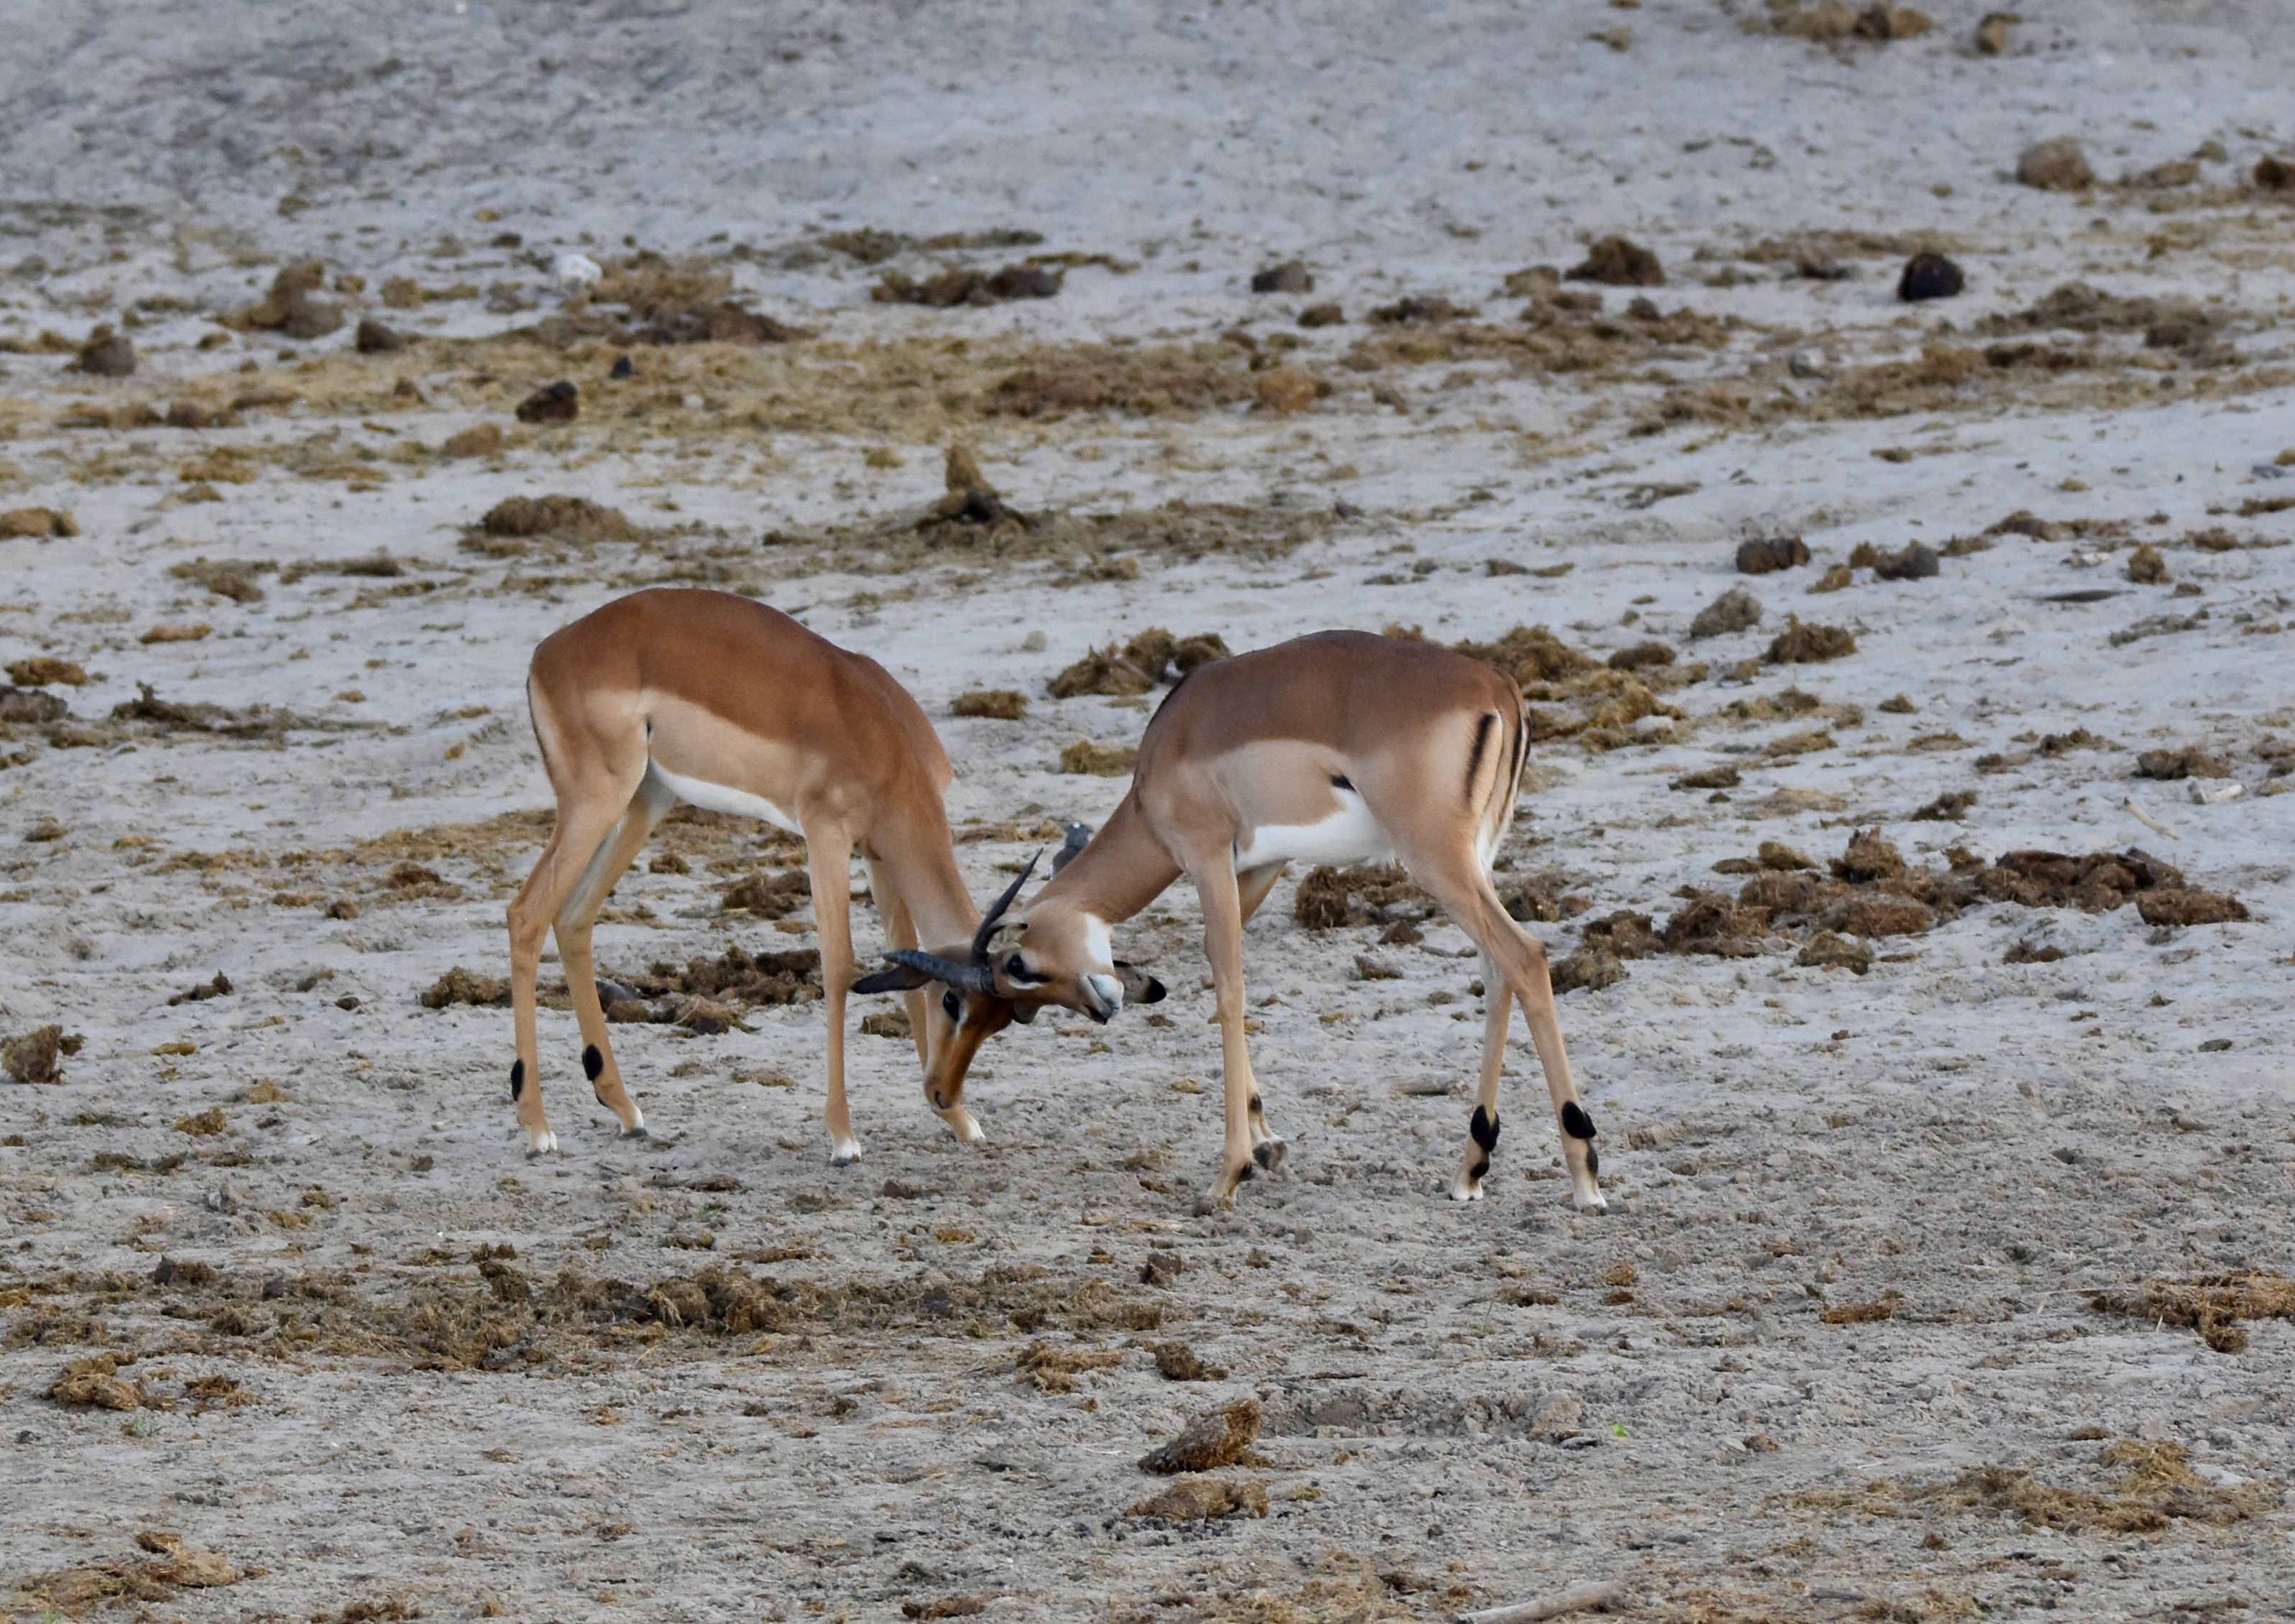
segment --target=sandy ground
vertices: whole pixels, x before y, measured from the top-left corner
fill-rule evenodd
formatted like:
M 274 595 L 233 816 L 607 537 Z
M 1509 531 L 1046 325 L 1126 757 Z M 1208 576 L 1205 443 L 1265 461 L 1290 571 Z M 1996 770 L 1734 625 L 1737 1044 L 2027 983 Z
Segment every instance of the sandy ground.
M 2064 6 L 1980 57 L 1967 6 L 1918 39 L 1814 44 L 1759 29 L 1760 8 L 1375 7 L 53 7 L 23 19 L 0 96 L 0 509 L 68 510 L 78 535 L 0 540 L 0 656 L 81 666 L 0 743 L 0 1032 L 78 1037 L 55 1083 L 12 1083 L 0 1166 L 0 1614 L 216 1619 L 936 1617 L 1308 1620 L 1428 1619 L 1600 1579 L 1651 1620 L 2294 1617 L 2288 1320 L 2173 1324 L 2191 1282 L 2244 1278 L 2260 1306 L 2289 1260 L 2295 624 L 2295 204 L 2247 177 L 2290 145 L 2295 25 L 2280 4 Z M 1482 1023 L 1464 935 L 1303 927 L 1286 880 L 1248 934 L 1256 1066 L 1289 1161 L 1217 1218 L 1190 1215 L 1217 1159 L 1218 1048 L 1191 895 L 1174 891 L 1118 937 L 1174 988 L 1162 1022 L 1044 1020 L 989 1046 L 972 1089 L 988 1143 L 960 1148 L 922 1107 L 905 1041 L 853 1038 L 859 1165 L 825 1165 L 818 1004 L 760 1005 L 727 1033 L 623 1024 L 616 1044 L 656 1138 L 621 1143 L 580 1084 L 571 1016 L 543 1013 L 544 1080 L 565 1154 L 527 1162 L 507 1100 L 508 1010 L 420 1001 L 446 971 L 505 972 L 502 910 L 539 847 L 548 796 L 520 696 L 534 641 L 617 592 L 672 580 L 754 592 L 889 665 L 942 730 L 966 877 L 985 899 L 1060 820 L 1105 817 L 1124 781 L 1061 771 L 1065 747 L 1134 741 L 1153 698 L 1044 697 L 1071 660 L 1151 625 L 1248 648 L 1334 624 L 1482 641 L 1541 624 L 1592 657 L 1662 642 L 1651 718 L 1542 742 L 1499 877 L 1544 886 L 1556 959 L 1619 910 L 1664 922 L 1771 840 L 1826 865 L 1875 827 L 1916 867 L 2141 847 L 2248 916 L 2198 926 L 1999 901 L 1869 943 L 1869 972 L 1800 964 L 1807 928 L 1756 932 L 1749 956 L 1658 952 L 1560 1008 L 1601 1140 L 1609 1216 L 1573 1214 L 1519 1022 L 1491 1199 L 1450 1203 Z M 609 973 L 810 945 L 810 920 L 724 910 L 726 888 L 795 860 L 766 829 L 682 821 L 619 887 L 598 947 Z M 813 338 L 763 348 L 502 338 L 570 310 L 547 266 L 575 248 L 605 263 L 651 249 Z M 1134 1463 L 1201 1410 L 1258 1401 L 1254 1451 L 1215 1474 L 1251 1505 L 1213 1521 L 1129 1514 L 1165 1487 Z M 1033 254 L 1074 255 L 1058 298 L 947 310 L 871 301 L 876 282 Z M 1658 252 L 1668 280 L 1574 312 L 1512 275 L 1620 231 Z M 1039 530 L 989 543 L 915 530 L 959 442 Z M 502 498 L 551 492 L 612 505 L 641 536 L 501 543 L 471 528 Z M 350 321 L 309 341 L 218 323 L 310 257 Z M 1004 406 L 1025 372 L 1132 380 L 1111 404 L 1054 414 Z M 2070 194 L 2013 183 L 2024 145 L 2073 134 L 2102 178 Z M 1858 547 L 1943 551 L 1936 576 L 1808 590 Z M 1960 260 L 1965 295 L 1907 307 L 1894 278 L 1915 246 Z M 1789 616 L 1854 632 L 1843 658 L 1765 663 Z M 584 392 L 576 423 L 520 426 L 510 409 L 556 377 Z M 135 341 L 133 377 L 69 370 L 99 322 Z M 1759 625 L 1693 639 L 1691 619 L 1732 586 L 1760 601 Z M 1801 535 L 1811 563 L 1740 576 L 1741 540 Z M 2137 778 L 2137 753 L 2189 747 L 2226 777 Z M 1480 311 L 1449 322 L 1364 319 L 1407 294 Z M 1017 722 L 952 716 L 983 686 L 1032 697 Z M 1314 291 L 1252 295 L 1251 273 L 1297 255 Z M 1310 404 L 1262 388 L 1270 363 L 1327 385 Z M 1041 242 L 927 248 L 919 239 L 1016 228 Z M 440 449 L 480 423 L 509 430 L 493 455 Z M 362 314 L 418 341 L 360 356 Z

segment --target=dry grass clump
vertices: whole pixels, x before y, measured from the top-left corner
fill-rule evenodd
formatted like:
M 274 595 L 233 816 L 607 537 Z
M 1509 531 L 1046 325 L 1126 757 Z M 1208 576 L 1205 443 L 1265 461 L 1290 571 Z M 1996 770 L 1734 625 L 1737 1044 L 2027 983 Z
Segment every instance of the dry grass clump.
M 1285 557 L 1304 543 L 1329 534 L 1340 521 L 1330 510 L 1304 511 L 1278 505 L 1193 504 L 1174 501 L 1156 508 L 1103 514 L 1003 512 L 985 519 L 968 511 L 943 517 L 938 505 L 922 518 L 837 526 L 817 531 L 774 531 L 763 538 L 769 546 L 815 548 L 803 568 L 879 575 L 951 564 L 984 570 L 1025 563 L 1071 563 L 1080 556 L 1098 561 L 1078 578 L 1094 578 L 1095 568 L 1128 576 L 1140 561 L 1188 562 L 1220 554 L 1269 559 Z
M 2065 1532 L 2150 1533 L 2162 1531 L 2179 1520 L 2222 1526 L 2249 1521 L 2275 1501 L 2276 1496 L 2258 1483 L 2226 1489 L 2210 1484 L 2190 1470 L 2187 1450 L 2178 1443 L 2120 1440 L 2111 1444 L 2099 1455 L 2098 1466 L 2127 1468 L 2123 1474 L 2095 1488 L 2064 1488 L 2043 1482 L 2027 1470 L 1998 1465 L 1981 1466 L 1945 1482 L 1907 1485 L 1883 1479 L 1855 1489 L 1807 1490 L 1793 1497 L 1796 1503 L 1821 1509 L 1847 1509 L 1879 1517 L 1912 1517 L 1937 1511 L 1956 1514 L 1980 1510 L 2013 1513 L 2029 1527 L 2045 1527 Z
M 1140 415 L 1200 412 L 1254 399 L 1254 379 L 1235 350 L 1222 347 L 1201 347 L 1191 352 L 1174 349 L 1085 348 L 1041 359 L 1012 371 L 996 383 L 984 402 L 987 414 L 1041 419 L 1063 417 L 1082 412 L 1113 412 Z
M 1057 1345 L 1040 1341 L 1031 1342 L 1017 1359 L 1017 1379 L 1045 1392 L 1057 1394 L 1074 1391 L 1077 1375 L 1114 1368 L 1123 1363 L 1123 1352 L 1077 1345 Z
M 780 919 L 807 905 L 812 895 L 809 873 L 804 869 L 789 869 L 777 873 L 748 875 L 724 891 L 719 906 L 728 911 L 747 910 L 761 918 Z
M 1144 1455 L 1138 1463 L 1142 1471 L 1167 1474 L 1205 1472 L 1236 1465 L 1257 1438 L 1262 1416 L 1258 1399 L 1247 1396 L 1193 1417 L 1178 1435 Z
M 138 681 L 139 698 L 116 705 L 110 714 L 114 722 L 145 722 L 160 733 L 181 731 L 209 733 L 226 738 L 278 739 L 290 730 L 343 730 L 380 725 L 374 723 L 337 722 L 306 716 L 260 704 L 238 708 L 225 707 L 205 702 L 182 703 L 159 699 L 150 684 Z
M 1064 747 L 1060 757 L 1061 770 L 1064 773 L 1105 777 L 1120 777 L 1131 772 L 1136 762 L 1138 754 L 1136 747 L 1126 746 L 1107 746 L 1081 739 Z
M 1311 870 L 1299 883 L 1294 902 L 1294 917 L 1301 926 L 1316 930 L 1347 928 L 1405 920 L 1417 921 L 1432 916 L 1433 900 L 1414 883 L 1401 864 L 1360 864 L 1344 869 L 1323 864 Z
M 1049 682 L 1047 692 L 1055 699 L 1095 695 L 1131 698 L 1145 694 L 1164 681 L 1179 681 L 1203 665 L 1231 657 L 1229 648 L 1216 633 L 1199 633 L 1180 639 L 1164 628 L 1150 628 L 1133 635 L 1126 643 L 1094 650 L 1060 672 Z
M 954 716 L 1012 721 L 1022 719 L 1026 714 L 1028 700 L 1023 693 L 1010 690 L 971 690 L 959 695 L 951 702 L 951 712 Z
M 1237 1514 L 1266 1517 L 1270 1502 L 1265 1485 L 1202 1475 L 1192 1475 L 1181 1478 L 1157 1495 L 1132 1505 L 1124 1513 L 1125 1516 L 1181 1522 L 1206 1522 Z
M 2217 339 L 2226 322 L 2222 313 L 2186 299 L 2163 300 L 2144 296 L 2112 295 L 2085 282 L 2061 284 L 2033 306 L 2019 312 L 1989 317 L 1982 331 L 2001 335 L 2045 331 L 2067 331 L 2092 334 L 2138 332 L 2148 348 L 2194 349 Z
M 1531 738 L 1540 740 L 1574 738 L 1592 749 L 1610 749 L 1632 741 L 1631 724 L 1652 714 L 1686 721 L 1685 713 L 1659 700 L 1651 683 L 1694 681 L 1705 675 L 1705 666 L 1676 667 L 1646 656 L 1625 666 L 1612 666 L 1565 644 L 1548 628 L 1516 626 L 1493 643 L 1466 639 L 1451 647 L 1505 672 L 1517 681 L 1527 702 Z M 1388 627 L 1387 635 L 1417 636 L 1412 628 Z
M 641 540 L 645 534 L 617 509 L 572 495 L 551 494 L 538 497 L 511 496 L 487 510 L 475 528 L 466 533 L 461 544 L 465 550 L 497 557 L 524 553 L 527 541 L 537 536 L 577 543 L 622 543 Z
M 45 540 L 59 537 L 76 537 L 82 533 L 69 512 L 56 509 L 27 507 L 0 511 L 0 539 L 31 538 Z
M 175 1600 L 183 1589 L 227 1587 L 240 1582 L 245 1575 L 220 1553 L 192 1547 L 173 1530 L 144 1530 L 135 1535 L 136 1545 L 158 1559 L 147 1561 L 120 1560 L 33 1575 L 19 1581 L 15 1589 L 25 1604 L 43 1610 L 44 1616 L 83 1617 L 99 1606 L 112 1610 L 134 1602 L 151 1603 Z
M 1558 282 L 1541 279 L 1519 284 L 1533 294 L 1514 326 L 1462 321 L 1393 323 L 1380 326 L 1352 346 L 1340 363 L 1351 371 L 1371 371 L 1385 366 L 1484 359 L 1507 362 L 1515 371 L 1527 375 L 1617 377 L 1631 367 L 1657 359 L 1658 351 L 1692 347 L 1711 351 L 1723 347 L 1744 325 L 1737 318 L 1705 314 L 1685 308 L 1662 313 L 1647 297 L 1636 297 L 1621 313 L 1605 314 L 1601 294 L 1561 290 Z
M 1789 616 L 1788 627 L 1774 639 L 1764 657 L 1771 664 L 1804 664 L 1827 661 L 1856 652 L 1855 636 L 1846 629 L 1799 621 L 1797 616 Z
M 0 1042 L 0 1065 L 17 1081 L 29 1084 L 52 1084 L 61 1081 L 61 1057 L 78 1053 L 84 1041 L 79 1034 L 64 1034 L 60 1025 L 50 1024 Z
M 2118 1313 L 2146 1320 L 2195 1329 L 2209 1347 L 2224 1353 L 2238 1352 L 2248 1347 L 2248 1334 L 2238 1325 L 2241 1320 L 2295 1319 L 2295 1281 L 2269 1269 L 2247 1269 L 2185 1280 L 2156 1278 L 2146 1281 L 2140 1293 L 2100 1293 L 2090 1303 L 2096 1311 Z

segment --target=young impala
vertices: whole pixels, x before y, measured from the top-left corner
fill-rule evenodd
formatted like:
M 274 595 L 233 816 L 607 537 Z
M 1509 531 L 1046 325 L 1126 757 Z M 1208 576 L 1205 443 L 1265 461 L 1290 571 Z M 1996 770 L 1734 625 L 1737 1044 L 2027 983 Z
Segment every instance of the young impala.
M 1491 885 L 1489 865 L 1510 823 L 1527 747 L 1521 694 L 1506 673 L 1436 645 L 1332 631 L 1199 667 L 1168 695 L 1142 737 L 1131 788 L 1105 826 L 1028 904 L 1016 943 L 982 945 L 967 958 L 905 950 L 887 955 L 897 967 L 869 978 L 871 990 L 910 989 L 936 981 L 961 997 L 960 1024 L 927 1063 L 927 1091 L 939 1109 L 957 1108 L 967 1067 L 981 1042 L 1007 1022 L 1053 1003 L 1103 1023 L 1127 1000 L 1153 1001 L 1162 987 L 1111 958 L 1109 926 L 1139 913 L 1184 872 L 1198 891 L 1222 1034 L 1226 1106 L 1224 1164 L 1198 1210 L 1226 1204 L 1255 1166 L 1274 1169 L 1285 1147 L 1266 1126 L 1246 1045 L 1241 931 L 1289 861 L 1343 863 L 1397 858 L 1482 950 L 1488 1008 L 1478 1098 L 1452 1196 L 1477 1200 L 1499 1133 L 1498 1089 L 1511 1002 L 1521 1003 L 1548 1083 L 1578 1207 L 1602 1211 L 1593 1123 L 1575 1091 L 1541 947 L 1505 912 Z
M 643 591 L 610 603 L 546 638 L 535 651 L 527 685 L 531 719 L 558 804 L 554 832 L 509 912 L 516 1049 L 510 1089 L 532 1155 L 556 1149 L 539 1090 L 535 989 L 543 940 L 554 928 L 595 1094 L 631 1137 L 644 1130 L 614 1057 L 594 977 L 592 930 L 605 900 L 657 824 L 676 802 L 758 818 L 805 838 L 827 1014 L 827 1122 L 834 1162 L 843 1166 L 859 1156 L 844 1089 L 843 1015 L 852 974 L 848 866 L 858 845 L 888 938 L 905 950 L 924 940 L 965 954 L 980 918 L 959 876 L 943 800 L 952 772 L 937 735 L 916 702 L 873 660 L 834 646 L 779 610 L 730 593 L 679 589 Z M 907 1001 L 919 1059 L 927 1065 L 953 1032 L 950 1015 L 912 994 Z M 938 1113 L 965 1142 L 983 1137 L 972 1117 L 954 1103 Z

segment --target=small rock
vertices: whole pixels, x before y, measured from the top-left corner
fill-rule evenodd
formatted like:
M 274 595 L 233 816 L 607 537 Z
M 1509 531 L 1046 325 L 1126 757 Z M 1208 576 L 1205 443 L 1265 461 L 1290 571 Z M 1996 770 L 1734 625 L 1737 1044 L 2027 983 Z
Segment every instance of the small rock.
M 355 346 L 358 353 L 370 355 L 396 352 L 406 347 L 409 341 L 406 335 L 380 321 L 370 317 L 362 319 L 355 331 Z
M 1569 279 L 1597 282 L 1611 285 L 1655 287 L 1664 284 L 1664 275 L 1658 256 L 1621 236 L 1613 235 L 1595 242 L 1585 260 L 1567 273 Z
M 1759 600 L 1743 587 L 1732 587 L 1695 616 L 1688 632 L 1692 639 L 1702 639 L 1749 629 L 1760 622 L 1763 611 Z
M 1741 543 L 1736 551 L 1736 563 L 1738 573 L 1758 575 L 1793 567 L 1809 563 L 1810 552 L 1799 536 L 1750 540 Z
M 1257 1398 L 1246 1396 L 1218 1409 L 1205 1412 L 1195 1417 L 1177 1437 L 1144 1455 L 1138 1463 L 1142 1470 L 1164 1474 L 1202 1472 L 1235 1465 L 1258 1435 L 1262 1411 Z
M 133 342 L 107 325 L 99 325 L 78 353 L 74 367 L 84 374 L 109 377 L 123 377 L 134 374 L 137 369 L 137 355 Z
M 1877 580 L 1901 581 L 1930 578 L 1939 575 L 1940 568 L 1939 554 L 1919 542 L 1910 542 L 1899 553 L 1881 557 L 1873 566 Z
M 1251 279 L 1251 290 L 1256 294 L 1294 294 L 1312 291 L 1316 280 L 1301 261 L 1292 260 L 1258 271 Z
M 2251 173 L 2252 183 L 2260 190 L 2276 192 L 2295 192 L 2295 163 L 2270 154 L 2266 154 L 2259 158 Z
M 1959 296 L 1966 286 L 1964 273 L 1956 262 L 1941 253 L 1925 250 L 1914 255 L 1906 262 L 1898 284 L 1898 296 L 1901 302 L 1915 302 Z
M 561 292 L 568 294 L 584 291 L 594 287 L 603 279 L 603 270 L 598 264 L 585 256 L 576 253 L 568 253 L 559 257 L 552 267 L 552 280 Z
M 2080 191 L 2094 184 L 2095 175 L 2079 141 L 2066 135 L 2038 143 L 2025 149 L 2017 163 L 2016 178 L 2021 184 L 2042 190 Z
M 1302 311 L 1298 318 L 1298 324 L 1303 328 L 1312 329 L 1341 324 L 1344 320 L 1342 306 L 1335 302 L 1325 302 L 1311 306 Z
M 570 380 L 560 379 L 553 382 L 532 394 L 516 408 L 516 416 L 519 421 L 528 423 L 571 422 L 578 418 L 580 404 L 578 387 Z

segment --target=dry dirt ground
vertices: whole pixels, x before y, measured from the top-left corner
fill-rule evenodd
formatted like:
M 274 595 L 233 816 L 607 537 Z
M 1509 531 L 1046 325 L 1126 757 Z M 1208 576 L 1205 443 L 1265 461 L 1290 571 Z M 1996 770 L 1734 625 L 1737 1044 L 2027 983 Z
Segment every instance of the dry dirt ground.
M 339 75 L 323 19 L 157 9 L 115 29 L 43 20 L 12 85 L 0 291 L 0 1618 L 1427 1620 L 1597 1580 L 1649 1620 L 2295 1618 L 2291 867 L 2295 785 L 2295 190 L 2274 183 L 2295 33 L 2278 7 L 2078 7 L 1980 55 L 1970 7 L 1919 38 L 1805 40 L 1753 6 L 1619 4 L 1338 20 L 1110 13 L 1090 38 L 1022 7 L 923 34 L 888 12 L 621 8 L 587 41 L 509 12 L 370 17 Z M 1190 1212 L 1218 1154 L 1218 1047 L 1191 895 L 1172 892 L 1118 936 L 1174 993 L 1102 1029 L 1051 1017 L 993 1041 L 974 1077 L 986 1145 L 960 1148 L 923 1107 L 904 1037 L 852 1039 L 859 1165 L 826 1165 L 811 918 L 787 838 L 706 813 L 674 820 L 613 897 L 598 957 L 637 997 L 615 1041 L 655 1137 L 625 1143 L 581 1084 L 571 1015 L 543 1012 L 544 1086 L 564 1154 L 527 1161 L 511 1118 L 502 913 L 549 826 L 520 685 L 535 640 L 616 593 L 658 583 L 751 592 L 889 665 L 943 732 L 965 876 L 984 900 L 1068 818 L 1103 819 L 1125 780 L 1067 770 L 1132 744 L 1158 691 L 1049 696 L 1065 667 L 1153 626 L 1246 649 L 1332 624 L 1483 644 L 1523 675 L 1542 732 L 1499 877 L 1556 959 L 1602 972 L 1560 1000 L 1613 1205 L 1578 1216 L 1518 1020 L 1491 1198 L 1450 1203 L 1482 1025 L 1476 959 L 1439 915 L 1360 883 L 1354 924 L 1303 924 L 1286 879 L 1248 933 L 1255 1062 L 1288 1161 L 1213 1218 Z M 870 297 L 883 278 L 994 272 L 1035 255 L 1066 277 L 1055 298 L 935 308 Z M 1201 1414 L 1254 1400 L 1256 1440 L 1174 1499 L 1139 1460 Z M 2069 193 L 2014 184 L 2021 147 L 2074 130 L 2100 177 Z M 934 520 L 955 445 L 1027 523 Z M 1658 252 L 1662 286 L 1557 279 L 1612 230 Z M 1097 72 L 1121 59 L 1145 110 L 1078 161 Z M 1941 305 L 1898 304 L 1898 269 L 1923 245 L 1959 259 L 1969 290 Z M 612 510 L 543 530 L 482 519 L 507 498 L 562 494 Z M 733 62 L 819 118 L 744 122 Z M 533 102 L 453 69 L 542 52 Z M 1741 542 L 1799 536 L 1807 563 L 1740 575 Z M 556 379 L 577 386 L 573 421 L 519 421 L 519 404 Z M 137 347 L 130 376 L 76 359 L 103 322 Z M 1297 254 L 1316 287 L 1254 295 L 1251 274 Z M 609 280 L 570 296 L 549 266 L 578 248 Z M 1023 695 L 1017 719 L 952 709 L 980 689 Z M 1694 627 L 1733 588 L 1759 622 Z M 1019 127 L 977 110 L 1029 85 Z M 994 42 L 1038 41 L 1040 86 Z M 360 353 L 363 317 L 411 340 Z

